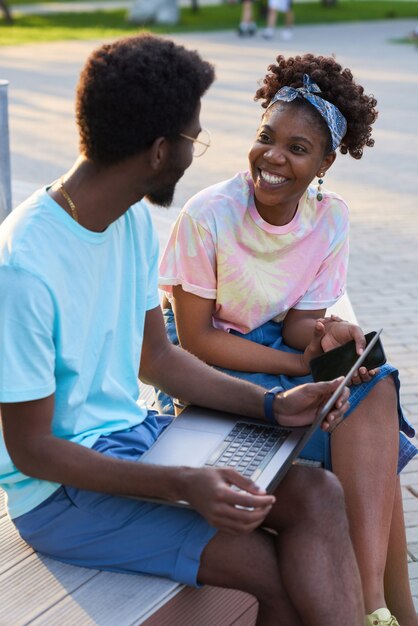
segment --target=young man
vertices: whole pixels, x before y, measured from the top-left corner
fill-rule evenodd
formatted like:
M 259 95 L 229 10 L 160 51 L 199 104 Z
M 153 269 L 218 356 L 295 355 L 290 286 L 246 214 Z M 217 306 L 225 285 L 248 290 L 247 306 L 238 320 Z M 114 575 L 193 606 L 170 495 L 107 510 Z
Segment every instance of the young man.
M 88 567 L 168 576 L 190 585 L 209 584 L 245 590 L 259 598 L 259 624 L 293 624 L 361 626 L 364 614 L 359 577 L 349 538 L 341 488 L 330 473 L 293 467 L 274 495 L 267 495 L 233 469 L 150 466 L 138 462 L 142 453 L 156 440 L 169 419 L 150 413 L 138 402 L 137 376 L 188 402 L 263 418 L 264 389 L 215 371 L 167 340 L 157 293 L 158 245 L 144 198 L 165 206 L 171 202 L 176 184 L 191 162 L 200 131 L 200 99 L 215 78 L 212 66 L 190 51 L 169 41 L 146 34 L 99 47 L 89 58 L 82 73 L 77 92 L 77 118 L 80 135 L 80 156 L 69 172 L 50 186 L 38 191 L 10 215 L 0 229 L 0 395 L 3 430 L 0 442 L 0 485 L 7 491 L 9 512 L 22 537 L 37 550 L 59 560 Z M 306 425 L 336 386 L 336 382 L 302 386 L 290 393 L 276 395 L 273 404 L 274 417 L 284 424 Z M 348 390 L 327 418 L 324 428 L 335 427 L 347 407 Z M 191 510 L 154 504 L 140 498 L 189 501 Z M 319 336 L 309 349 L 315 353 Z

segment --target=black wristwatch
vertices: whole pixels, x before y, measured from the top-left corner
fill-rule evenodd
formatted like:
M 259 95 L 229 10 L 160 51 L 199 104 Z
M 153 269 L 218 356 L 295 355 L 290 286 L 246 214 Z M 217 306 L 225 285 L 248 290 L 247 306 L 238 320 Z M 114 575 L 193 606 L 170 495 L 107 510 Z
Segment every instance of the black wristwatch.
M 276 386 L 271 389 L 265 392 L 264 397 L 264 414 L 266 419 L 269 423 L 277 426 L 279 424 L 275 418 L 274 414 L 273 405 L 274 399 L 277 393 L 283 391 L 282 387 Z

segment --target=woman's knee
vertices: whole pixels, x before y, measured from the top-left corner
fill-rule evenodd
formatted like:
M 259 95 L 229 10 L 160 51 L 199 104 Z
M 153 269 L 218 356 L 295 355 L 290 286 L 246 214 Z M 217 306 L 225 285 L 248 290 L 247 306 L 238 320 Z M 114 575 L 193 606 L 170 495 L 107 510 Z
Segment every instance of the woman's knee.
M 391 425 L 393 436 L 399 428 L 398 401 L 396 386 L 392 376 L 388 375 L 386 377 L 379 379 L 366 396 L 353 409 L 352 413 L 348 416 L 347 421 L 350 425 L 355 423 L 359 428 L 371 428 L 378 427 L 383 423 L 386 425 Z M 337 429 L 336 434 L 339 434 Z
M 397 402 L 397 392 L 394 380 L 392 374 L 378 380 L 365 399 L 370 401 L 374 403 L 378 403 L 384 405 L 389 409 L 391 402 L 396 408 Z

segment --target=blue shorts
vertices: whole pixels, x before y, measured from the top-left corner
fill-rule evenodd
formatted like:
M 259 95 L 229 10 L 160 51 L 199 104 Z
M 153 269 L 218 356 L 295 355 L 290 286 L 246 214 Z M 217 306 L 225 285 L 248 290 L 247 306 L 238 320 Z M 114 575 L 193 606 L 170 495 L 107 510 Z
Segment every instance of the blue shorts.
M 412 426 L 405 418 L 400 403 L 399 391 L 400 387 L 399 374 L 396 368 L 389 364 L 385 364 L 369 382 L 350 387 L 350 408 L 344 416 L 345 420 L 380 380 L 392 374 L 395 385 L 398 399 L 399 432 L 399 445 L 398 474 L 418 452 L 417 448 L 407 437 L 414 437 L 415 431 Z M 281 386 L 285 391 L 298 385 L 313 381 L 310 375 L 298 377 L 260 373 L 246 372 L 217 368 L 233 376 L 244 379 L 269 389 L 276 386 Z M 270 321 L 246 334 L 231 330 L 231 334 L 238 335 L 256 343 L 287 352 L 300 353 L 298 350 L 291 348 L 284 343 L 282 336 L 282 324 Z M 330 434 L 318 429 L 300 455 L 303 458 L 321 462 L 326 469 L 332 470 Z M 164 318 L 168 337 L 172 343 L 178 344 L 174 315 L 171 309 L 164 309 Z M 173 413 L 173 407 L 172 398 L 156 389 L 156 408 L 163 413 Z
M 129 498 L 112 496 L 69 487 L 61 486 L 52 496 L 31 511 L 13 520 L 23 539 L 37 551 L 62 562 L 85 567 L 118 572 L 150 574 L 165 577 L 192 586 L 200 586 L 197 579 L 202 551 L 218 531 L 194 510 L 162 505 Z M 145 421 L 137 427 L 99 438 L 93 448 L 102 454 L 131 461 L 139 460 L 141 455 L 155 440 L 172 418 L 150 412 Z

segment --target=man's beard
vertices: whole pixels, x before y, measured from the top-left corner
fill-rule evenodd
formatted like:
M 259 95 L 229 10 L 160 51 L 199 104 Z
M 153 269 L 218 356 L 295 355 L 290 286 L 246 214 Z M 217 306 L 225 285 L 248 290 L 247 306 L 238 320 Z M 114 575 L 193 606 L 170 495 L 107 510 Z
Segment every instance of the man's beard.
M 144 197 L 152 203 L 159 206 L 168 207 L 171 205 L 174 197 L 175 188 L 175 184 L 153 191 L 149 193 Z
M 171 155 L 166 167 L 166 172 L 165 177 L 163 174 L 163 181 L 159 176 L 159 181 L 155 184 L 155 188 L 149 191 L 145 197 L 153 204 L 164 207 L 168 207 L 172 204 L 177 183 L 182 177 L 184 173 L 184 169 L 179 167 L 178 160 L 175 156 Z

